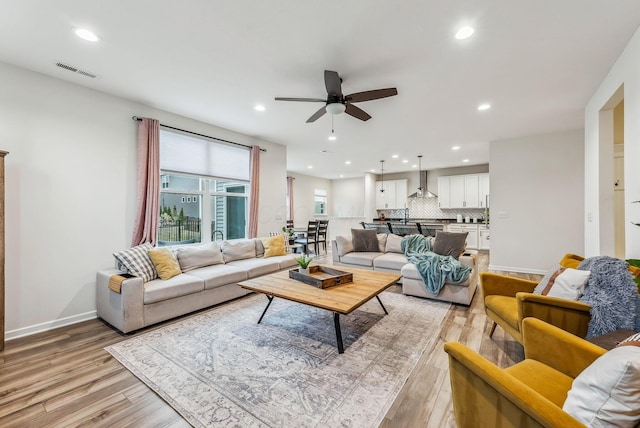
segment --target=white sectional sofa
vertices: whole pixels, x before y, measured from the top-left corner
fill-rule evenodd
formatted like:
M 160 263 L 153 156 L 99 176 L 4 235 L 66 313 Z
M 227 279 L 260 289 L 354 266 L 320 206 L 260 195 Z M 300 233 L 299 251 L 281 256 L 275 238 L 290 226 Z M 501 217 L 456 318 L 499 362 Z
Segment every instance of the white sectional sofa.
M 145 282 L 145 275 L 135 276 L 121 281 L 119 294 L 108 286 L 112 275 L 116 278 L 126 270 L 126 266 L 102 270 L 97 273 L 97 310 L 98 316 L 121 332 L 127 333 L 166 320 L 227 301 L 251 293 L 236 284 L 241 281 L 296 266 L 296 262 L 291 254 L 264 257 L 265 251 L 261 238 L 224 241 L 220 243 L 186 245 L 168 248 L 175 254 L 182 272 L 168 279 L 153 278 Z
M 429 292 L 415 265 L 409 262 L 400 248 L 402 237 L 392 234 L 377 234 L 378 242 L 378 251 L 369 251 L 359 252 L 353 251 L 353 245 L 350 237 L 339 236 L 332 240 L 332 254 L 333 264 L 371 270 L 398 273 L 402 275 L 401 281 L 403 294 L 451 302 L 466 305 L 470 304 L 477 288 L 478 275 L 476 267 L 476 251 L 467 251 L 457 259 L 462 263 L 472 268 L 472 272 L 467 280 L 459 284 L 446 283 L 436 296 Z M 429 238 L 434 242 L 434 238 Z

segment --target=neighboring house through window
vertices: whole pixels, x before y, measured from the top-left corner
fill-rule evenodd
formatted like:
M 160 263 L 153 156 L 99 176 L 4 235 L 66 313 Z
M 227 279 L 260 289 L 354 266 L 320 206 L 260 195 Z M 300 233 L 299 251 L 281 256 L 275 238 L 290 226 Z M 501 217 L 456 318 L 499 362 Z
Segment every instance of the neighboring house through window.
M 223 239 L 243 238 L 247 236 L 249 181 L 249 150 L 206 139 L 169 131 L 160 130 L 161 173 L 160 214 L 158 240 L 170 242 L 192 240 L 196 242 L 207 242 Z
M 324 216 L 327 215 L 327 194 L 326 190 L 322 189 L 314 189 L 314 215 L 320 215 Z

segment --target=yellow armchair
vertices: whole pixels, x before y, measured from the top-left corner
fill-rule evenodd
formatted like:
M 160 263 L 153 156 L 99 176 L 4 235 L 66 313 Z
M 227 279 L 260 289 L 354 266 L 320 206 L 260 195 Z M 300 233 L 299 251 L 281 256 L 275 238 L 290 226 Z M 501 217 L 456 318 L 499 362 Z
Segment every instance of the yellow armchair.
M 448 342 L 443 346 L 449 357 L 450 377 L 455 418 L 459 428 L 476 427 L 516 427 L 520 428 L 535 427 L 581 427 L 585 426 L 561 409 L 575 377 L 606 351 L 595 345 L 554 326 L 534 318 L 525 318 L 522 323 L 525 360 L 505 369 L 501 369 L 475 352 L 458 342 Z
M 480 277 L 480 287 L 486 314 L 493 322 L 489 335 L 491 338 L 498 324 L 519 342 L 523 343 L 522 332 L 522 321 L 527 317 L 534 317 L 547 322 L 580 337 L 586 336 L 590 319 L 591 305 L 571 300 L 532 294 L 538 282 L 487 272 L 481 272 Z M 559 262 L 562 266 L 575 268 L 583 257 L 568 254 Z

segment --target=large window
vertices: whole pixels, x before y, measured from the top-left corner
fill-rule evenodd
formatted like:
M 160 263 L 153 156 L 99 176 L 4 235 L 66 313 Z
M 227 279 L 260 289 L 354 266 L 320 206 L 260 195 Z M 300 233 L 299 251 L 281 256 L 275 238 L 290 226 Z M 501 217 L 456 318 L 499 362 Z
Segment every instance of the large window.
M 161 174 L 160 215 L 158 240 L 168 242 L 184 241 L 203 242 L 225 239 L 244 238 L 247 234 L 249 179 L 249 152 L 245 149 L 212 142 L 208 140 L 177 133 L 161 130 L 160 136 L 161 152 Z
M 321 216 L 327 215 L 327 194 L 326 190 L 322 189 L 314 189 L 314 215 L 323 215 Z

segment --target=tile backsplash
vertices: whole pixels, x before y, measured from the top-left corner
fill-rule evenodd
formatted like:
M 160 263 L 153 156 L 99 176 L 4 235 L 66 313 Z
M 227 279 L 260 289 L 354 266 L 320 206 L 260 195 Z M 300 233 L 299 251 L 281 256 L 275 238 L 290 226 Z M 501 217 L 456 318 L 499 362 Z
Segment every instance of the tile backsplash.
M 408 198 L 409 218 L 449 219 L 455 219 L 458 214 L 461 214 L 463 217 L 468 215 L 473 219 L 474 217 L 480 220 L 484 218 L 485 210 L 480 208 L 472 209 L 447 209 L 441 210 L 438 206 L 438 198 Z M 405 214 L 403 209 L 397 210 L 390 209 L 388 210 L 377 210 L 378 215 L 383 212 L 387 218 L 403 218 Z

